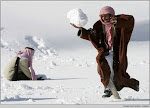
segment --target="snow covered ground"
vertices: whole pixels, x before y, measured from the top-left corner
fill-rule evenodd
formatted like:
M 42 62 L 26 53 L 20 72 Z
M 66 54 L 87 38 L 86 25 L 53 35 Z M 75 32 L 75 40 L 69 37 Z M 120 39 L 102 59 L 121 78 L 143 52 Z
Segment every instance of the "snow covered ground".
M 59 1 L 59 3 L 54 2 L 44 2 L 40 1 L 36 2 L 29 2 L 25 1 L 17 2 L 9 2 L 3 1 L 1 5 L 2 7 L 1 13 L 2 15 L 1 23 L 2 21 L 1 30 L 1 78 L 1 104 L 149 104 L 150 99 L 149 96 L 149 82 L 150 84 L 149 75 L 149 25 L 149 8 L 148 1 L 130 2 L 120 2 L 116 1 L 112 2 L 100 1 L 91 2 L 87 1 L 79 2 L 74 1 L 68 2 L 69 1 L 63 2 Z M 137 41 L 130 41 L 128 48 L 128 67 L 127 71 L 130 76 L 140 81 L 140 88 L 139 93 L 129 88 L 125 88 L 119 92 L 121 100 L 117 100 L 112 97 L 106 99 L 102 98 L 103 93 L 104 89 L 102 84 L 100 81 L 100 77 L 97 72 L 97 65 L 96 60 L 97 52 L 94 48 L 90 42 L 81 39 L 76 36 L 77 30 L 72 27 L 67 19 L 67 12 L 72 9 L 76 8 L 80 8 L 86 13 L 88 18 L 88 22 L 85 26 L 85 28 L 89 28 L 99 19 L 98 15 L 101 7 L 108 5 L 115 7 L 116 14 L 132 14 L 135 18 L 135 26 L 131 40 L 139 40 Z M 33 67 L 37 75 L 38 74 L 43 74 L 47 76 L 47 80 L 39 81 L 23 81 L 11 82 L 6 80 L 3 76 L 3 72 L 6 65 L 12 58 L 16 56 L 16 52 L 23 50 L 26 46 L 33 47 L 36 51 L 33 62 Z
M 128 59 L 129 63 L 127 72 L 134 78 L 138 79 L 140 82 L 140 91 L 138 92 L 128 88 L 125 88 L 121 91 L 119 93 L 121 97 L 121 100 L 117 100 L 112 97 L 105 99 L 101 97 L 104 91 L 103 86 L 100 81 L 100 78 L 97 72 L 97 66 L 95 58 L 97 54 L 97 52 L 92 46 L 85 49 L 80 49 L 72 51 L 72 50 L 65 51 L 61 50 L 55 52 L 49 48 L 45 48 L 42 53 L 42 47 L 36 50 L 36 55 L 35 53 L 33 64 L 36 74 L 44 74 L 47 76 L 47 80 L 41 81 L 25 81 L 11 82 L 6 80 L 3 76 L 3 71 L 5 66 L 15 55 L 15 50 L 9 47 L 9 45 L 6 41 L 1 48 L 1 103 L 4 104 L 148 104 L 149 102 L 149 41 L 137 42 L 131 41 L 128 47 Z M 44 46 L 44 41 L 39 44 Z M 32 45 L 37 45 L 38 43 L 34 44 L 35 40 Z M 48 54 L 46 51 L 53 52 Z M 30 40 L 32 38 L 27 38 Z M 19 44 L 21 43 L 16 42 Z

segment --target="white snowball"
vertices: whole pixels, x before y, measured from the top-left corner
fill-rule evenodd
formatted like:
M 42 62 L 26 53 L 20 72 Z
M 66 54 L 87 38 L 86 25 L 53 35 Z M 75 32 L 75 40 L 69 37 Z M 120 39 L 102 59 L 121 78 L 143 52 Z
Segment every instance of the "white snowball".
M 67 18 L 70 19 L 70 23 L 72 23 L 79 27 L 81 27 L 87 24 L 88 20 L 88 16 L 87 18 L 86 14 L 83 13 L 81 9 L 78 8 L 70 10 L 67 14 Z

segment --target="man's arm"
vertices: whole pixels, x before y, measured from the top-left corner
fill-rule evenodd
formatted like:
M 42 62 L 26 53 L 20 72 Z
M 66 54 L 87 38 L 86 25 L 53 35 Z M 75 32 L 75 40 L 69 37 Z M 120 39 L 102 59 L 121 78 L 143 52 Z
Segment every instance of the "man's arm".
M 90 34 L 89 30 L 84 29 L 86 28 L 81 27 L 78 32 L 77 35 L 81 38 L 87 40 L 89 40 L 89 32 Z
M 79 30 L 77 34 L 80 38 L 84 39 L 89 40 L 88 33 L 89 35 L 89 30 L 84 29 L 86 28 L 76 26 L 75 24 L 69 23 L 74 27 L 79 29 Z

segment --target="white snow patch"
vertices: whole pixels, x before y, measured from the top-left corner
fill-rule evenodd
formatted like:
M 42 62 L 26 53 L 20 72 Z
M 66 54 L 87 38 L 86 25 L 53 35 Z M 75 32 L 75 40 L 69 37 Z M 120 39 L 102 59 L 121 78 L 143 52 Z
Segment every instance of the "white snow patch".
M 145 65 L 149 65 L 149 61 L 142 60 L 144 61 L 140 62 L 140 64 Z
M 22 90 L 29 90 L 33 89 L 33 88 L 25 84 L 21 84 L 18 88 Z
M 36 102 L 32 99 L 30 99 L 26 102 Z

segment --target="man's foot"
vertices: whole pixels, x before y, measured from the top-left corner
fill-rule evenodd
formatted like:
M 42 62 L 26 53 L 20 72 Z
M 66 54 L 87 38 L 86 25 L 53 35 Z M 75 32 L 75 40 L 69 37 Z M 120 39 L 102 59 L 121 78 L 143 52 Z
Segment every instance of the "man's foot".
M 110 97 L 112 94 L 111 90 L 104 90 L 104 92 L 105 94 L 101 97 L 105 98 Z
M 132 87 L 135 91 L 139 91 L 139 81 L 134 81 L 136 82 L 132 83 L 133 86 Z
M 135 89 L 133 90 L 139 91 L 139 85 L 136 85 Z

